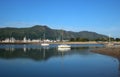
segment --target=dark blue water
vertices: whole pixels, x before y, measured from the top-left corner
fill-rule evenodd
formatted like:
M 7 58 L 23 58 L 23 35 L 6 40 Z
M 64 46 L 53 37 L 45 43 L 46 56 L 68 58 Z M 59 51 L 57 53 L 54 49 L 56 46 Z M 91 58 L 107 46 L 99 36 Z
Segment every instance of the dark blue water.
M 95 53 L 89 51 L 92 49 L 96 46 L 98 47 L 102 47 L 102 45 L 70 45 L 73 47 L 70 49 L 65 49 L 65 50 L 57 48 L 57 45 L 51 45 L 48 47 L 42 47 L 38 44 L 30 45 L 0 45 L 0 77 L 120 77 L 120 67 L 119 63 L 120 63 L 118 59 L 108 56 Z

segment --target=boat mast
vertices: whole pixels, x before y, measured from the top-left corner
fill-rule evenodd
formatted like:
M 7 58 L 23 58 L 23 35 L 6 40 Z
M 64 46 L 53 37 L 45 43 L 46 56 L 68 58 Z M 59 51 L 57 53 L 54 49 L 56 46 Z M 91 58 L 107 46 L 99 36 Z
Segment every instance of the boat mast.
M 63 30 L 61 28 L 61 42 L 63 42 Z
M 43 42 L 45 42 L 45 34 L 44 32 L 43 38 Z
M 111 42 L 110 35 L 109 33 L 109 42 L 108 40 L 109 44 Z

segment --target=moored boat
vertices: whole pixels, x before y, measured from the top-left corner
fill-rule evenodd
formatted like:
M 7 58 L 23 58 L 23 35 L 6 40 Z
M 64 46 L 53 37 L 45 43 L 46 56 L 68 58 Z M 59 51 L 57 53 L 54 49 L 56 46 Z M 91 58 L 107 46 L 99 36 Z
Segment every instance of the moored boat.
M 57 48 L 71 48 L 71 46 L 66 44 L 62 44 L 57 46 L 59 47 Z

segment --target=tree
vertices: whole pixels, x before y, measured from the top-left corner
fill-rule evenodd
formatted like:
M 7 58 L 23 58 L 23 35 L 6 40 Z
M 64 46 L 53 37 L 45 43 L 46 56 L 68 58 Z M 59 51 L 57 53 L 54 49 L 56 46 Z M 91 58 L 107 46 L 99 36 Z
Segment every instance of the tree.
M 116 42 L 120 41 L 120 38 L 116 38 L 115 41 L 118 41 Z
M 75 38 L 71 38 L 70 41 L 76 41 L 76 39 Z

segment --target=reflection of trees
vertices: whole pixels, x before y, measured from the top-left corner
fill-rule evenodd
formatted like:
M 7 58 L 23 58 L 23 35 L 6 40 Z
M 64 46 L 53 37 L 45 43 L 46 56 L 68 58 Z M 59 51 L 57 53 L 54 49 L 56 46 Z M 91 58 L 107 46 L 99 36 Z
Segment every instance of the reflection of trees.
M 22 47 L 24 48 L 14 48 L 14 50 L 10 50 L 13 49 L 13 48 L 0 49 L 0 58 L 10 59 L 19 58 L 28 58 L 36 60 L 46 60 L 54 56 L 62 56 L 60 55 L 64 53 L 63 57 L 65 55 L 69 55 L 75 53 L 76 54 L 77 53 L 78 54 L 87 55 L 89 54 L 83 51 L 87 48 L 78 48 L 80 49 L 76 48 L 73 48 L 67 52 L 57 52 L 59 51 L 55 48 L 48 48 L 50 49 L 46 48 L 42 47 L 44 48 L 26 48 L 26 46 Z
M 11 52 L 10 50 L 0 49 L 0 57 L 3 58 L 9 59 L 16 58 L 30 58 L 36 60 L 45 60 L 52 56 L 56 54 L 58 52 L 56 52 L 51 49 L 50 54 L 49 51 L 48 49 L 30 49 L 28 50 L 27 48 L 25 52 L 23 49 L 14 49 L 16 50 Z
M 119 63 L 118 67 L 119 73 L 119 77 L 120 75 L 120 58 L 118 58 Z

